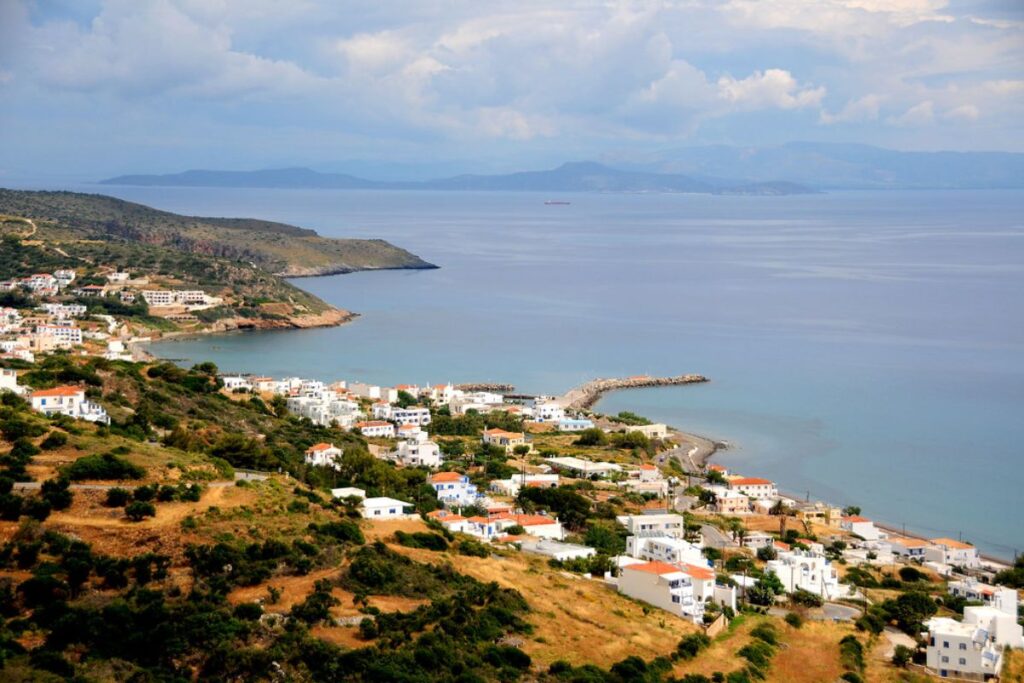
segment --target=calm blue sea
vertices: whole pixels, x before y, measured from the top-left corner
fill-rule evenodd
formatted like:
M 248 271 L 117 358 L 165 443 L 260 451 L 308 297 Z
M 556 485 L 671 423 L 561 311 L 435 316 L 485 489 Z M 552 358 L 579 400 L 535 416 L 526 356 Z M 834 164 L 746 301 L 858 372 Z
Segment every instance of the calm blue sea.
M 154 352 L 189 362 L 211 359 L 225 370 L 367 380 L 376 382 L 509 381 L 526 391 L 555 393 L 597 375 L 703 373 L 713 380 L 708 385 L 616 393 L 599 405 L 606 412 L 628 409 L 734 444 L 719 460 L 746 473 L 776 478 L 786 490 L 862 506 L 866 515 L 919 532 L 959 536 L 1003 557 L 1024 545 L 1024 192 L 846 192 L 802 197 L 752 198 L 669 195 L 562 195 L 570 206 L 545 206 L 539 194 L 183 189 L 102 187 L 106 193 L 186 214 L 261 217 L 314 228 L 328 236 L 384 237 L 441 266 L 437 271 L 364 273 L 296 281 L 317 295 L 363 316 L 342 328 L 292 332 L 250 333 L 159 344 Z

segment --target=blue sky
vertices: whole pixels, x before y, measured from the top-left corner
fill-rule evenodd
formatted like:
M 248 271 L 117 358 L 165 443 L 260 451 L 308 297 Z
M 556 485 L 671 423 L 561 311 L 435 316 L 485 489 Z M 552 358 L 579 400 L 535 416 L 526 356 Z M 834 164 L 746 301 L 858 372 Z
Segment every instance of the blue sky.
M 0 0 L 0 177 L 95 178 L 125 172 L 166 172 L 194 168 L 261 168 L 288 165 L 330 166 L 348 158 L 417 163 L 446 162 L 483 171 L 547 166 L 566 160 L 615 158 L 675 147 L 710 144 L 772 145 L 794 140 L 871 143 L 900 149 L 976 149 L 1024 151 L 1024 3 L 1019 0 L 693 0 L 634 2 L 435 1 L 231 0 Z

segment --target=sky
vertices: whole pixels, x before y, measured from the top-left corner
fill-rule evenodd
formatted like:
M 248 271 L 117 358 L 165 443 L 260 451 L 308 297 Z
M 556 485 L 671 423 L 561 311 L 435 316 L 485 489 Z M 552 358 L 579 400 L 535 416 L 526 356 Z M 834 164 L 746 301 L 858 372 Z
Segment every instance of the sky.
M 899 149 L 1024 151 L 1024 0 L 694 0 L 631 2 L 431 0 L 0 0 L 0 179 L 41 177 L 93 179 L 132 172 L 175 172 L 191 168 L 246 169 L 302 165 L 326 170 L 352 159 L 456 169 L 501 171 L 548 167 L 569 160 L 624 158 L 664 149 L 715 144 L 767 146 L 799 140 L 866 143 Z

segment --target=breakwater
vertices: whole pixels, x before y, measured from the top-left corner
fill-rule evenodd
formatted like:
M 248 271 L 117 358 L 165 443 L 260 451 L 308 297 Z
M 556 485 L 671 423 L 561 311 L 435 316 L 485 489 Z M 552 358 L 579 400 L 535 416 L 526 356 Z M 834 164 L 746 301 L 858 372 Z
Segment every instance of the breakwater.
M 454 386 L 455 389 L 468 392 L 477 392 L 482 391 L 494 393 L 506 394 L 515 390 L 515 386 L 510 384 L 496 383 L 464 383 L 455 385 Z
M 558 401 L 564 408 L 574 410 L 581 410 L 590 408 L 606 393 L 617 390 L 680 385 L 709 382 L 708 378 L 702 375 L 694 374 L 667 377 L 635 376 L 624 378 L 601 378 L 592 380 L 570 390 L 561 396 Z

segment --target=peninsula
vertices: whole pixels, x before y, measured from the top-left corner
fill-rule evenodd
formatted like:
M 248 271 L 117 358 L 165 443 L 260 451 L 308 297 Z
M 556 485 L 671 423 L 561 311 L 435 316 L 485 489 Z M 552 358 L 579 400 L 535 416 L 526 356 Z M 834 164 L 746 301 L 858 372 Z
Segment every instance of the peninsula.
M 69 310 L 109 317 L 106 333 L 121 340 L 244 329 L 298 328 L 337 325 L 352 319 L 354 314 L 332 306 L 282 278 L 387 269 L 433 269 L 437 266 L 383 240 L 326 238 L 309 229 L 257 219 L 184 216 L 107 196 L 66 192 L 37 192 L 0 189 L 0 236 L 4 240 L 1 258 L 3 306 L 16 309 L 32 303 L 55 307 L 65 316 Z M 83 330 L 87 339 L 103 343 L 89 330 Z M 82 339 L 74 333 L 72 343 Z

